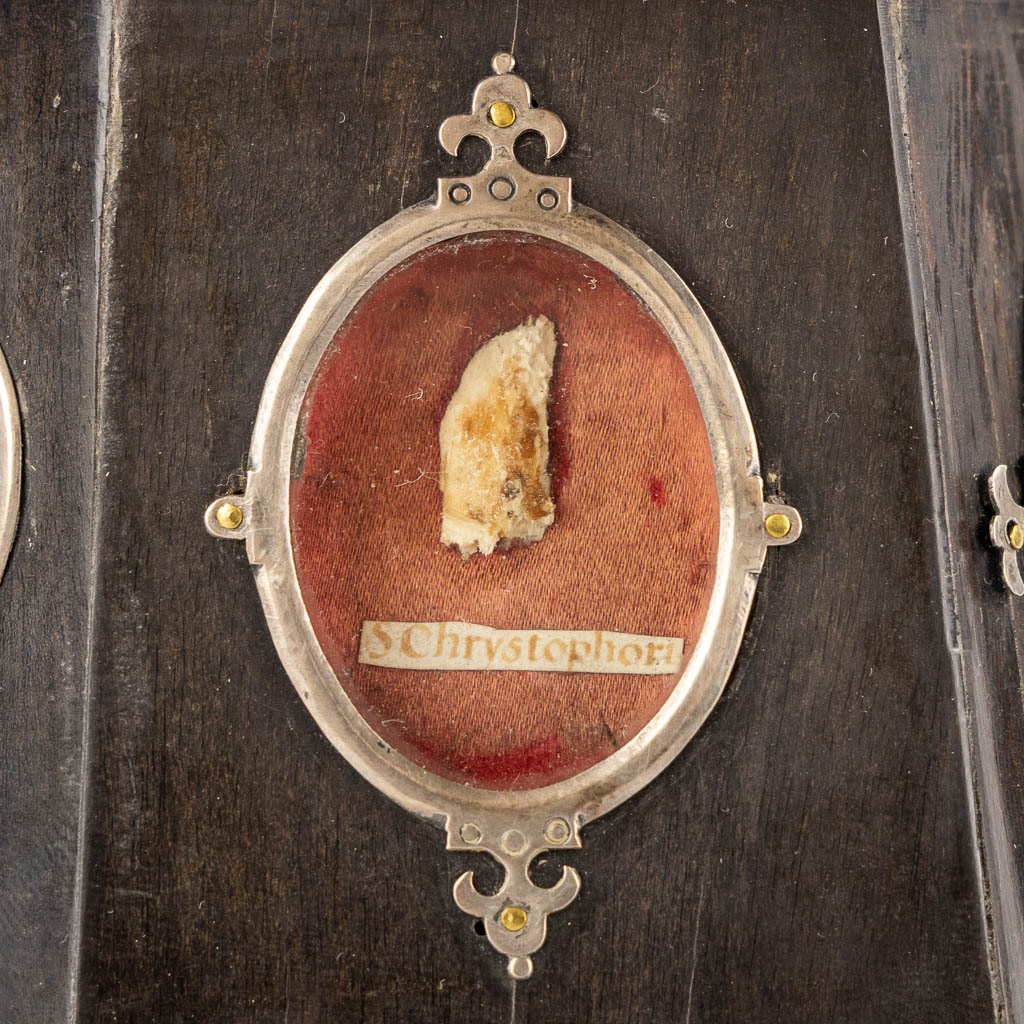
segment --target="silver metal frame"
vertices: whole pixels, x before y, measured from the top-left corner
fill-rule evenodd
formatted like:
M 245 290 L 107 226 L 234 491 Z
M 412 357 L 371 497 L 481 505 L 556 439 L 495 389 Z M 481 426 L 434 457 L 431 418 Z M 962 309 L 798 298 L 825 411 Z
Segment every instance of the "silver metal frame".
M 440 180 L 437 198 L 403 211 L 362 239 L 334 265 L 311 294 L 287 336 L 268 376 L 255 427 L 245 492 L 216 499 L 206 511 L 206 527 L 216 537 L 245 539 L 271 633 L 286 671 L 326 737 L 369 782 L 404 807 L 446 829 L 448 849 L 489 851 L 506 869 L 506 882 L 495 896 L 480 895 L 467 872 L 455 885 L 455 901 L 467 912 L 484 919 L 491 943 L 508 957 L 512 977 L 529 977 L 532 954 L 544 941 L 547 916 L 571 902 L 579 888 L 579 875 L 569 867 L 553 890 L 537 887 L 528 876 L 529 863 L 541 850 L 580 847 L 580 828 L 629 798 L 662 771 L 693 736 L 722 694 L 740 645 L 767 547 L 796 541 L 803 525 L 791 506 L 764 503 L 755 438 L 740 387 L 719 338 L 691 292 L 669 266 L 626 229 L 572 200 L 569 179 L 534 175 L 519 166 L 512 152 L 515 134 L 528 129 L 545 135 L 551 155 L 564 144 L 564 129 L 555 115 L 531 107 L 526 82 L 511 73 L 511 57 L 495 57 L 496 75 L 477 86 L 472 114 L 450 119 L 441 129 L 442 144 L 454 152 L 467 133 L 489 140 L 492 156 L 479 175 Z M 462 236 L 491 231 L 520 232 L 557 241 L 604 265 L 641 299 L 670 336 L 694 385 L 708 431 L 720 504 L 718 557 L 712 595 L 703 629 L 673 694 L 640 733 L 609 757 L 567 781 L 526 791 L 493 791 L 461 785 L 427 772 L 387 745 L 359 713 L 332 670 L 316 638 L 300 592 L 292 548 L 289 509 L 290 467 L 300 408 L 316 368 L 338 330 L 360 299 L 390 270 L 426 247 Z M 492 103 L 511 103 L 519 116 L 517 130 L 508 137 L 488 119 Z M 785 537 L 771 537 L 763 522 L 772 511 L 784 514 L 791 525 Z M 502 924 L 501 912 L 509 907 L 526 909 L 526 925 L 514 931 Z M 242 522 L 232 529 L 217 518 L 226 501 L 240 509 Z M 498 199 L 489 184 L 499 178 L 511 184 L 512 194 Z
M 21 491 L 21 466 L 22 450 L 21 423 L 16 393 L 4 355 L 0 352 L 0 578 L 2 578 L 13 543 L 19 518 Z

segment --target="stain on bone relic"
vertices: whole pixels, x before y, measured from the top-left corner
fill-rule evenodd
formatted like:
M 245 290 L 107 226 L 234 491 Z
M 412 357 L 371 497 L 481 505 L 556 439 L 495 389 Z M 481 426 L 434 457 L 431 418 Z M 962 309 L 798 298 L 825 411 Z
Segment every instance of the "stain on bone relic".
M 556 347 L 555 326 L 546 316 L 536 316 L 486 342 L 474 353 L 446 410 L 440 426 L 440 485 L 443 496 L 441 543 L 457 546 L 465 559 L 476 553 L 488 555 L 499 545 L 538 542 L 555 519 L 548 465 L 549 452 L 548 405 Z

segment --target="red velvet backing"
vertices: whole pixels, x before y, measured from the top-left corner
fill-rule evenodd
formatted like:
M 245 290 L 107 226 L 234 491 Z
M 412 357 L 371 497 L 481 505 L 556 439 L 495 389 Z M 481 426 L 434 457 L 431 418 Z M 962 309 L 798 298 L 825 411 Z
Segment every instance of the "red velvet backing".
M 299 453 L 291 493 L 293 542 L 299 579 L 316 635 L 342 686 L 380 737 L 413 761 L 446 778 L 490 789 L 528 789 L 569 778 L 609 755 L 651 719 L 675 686 L 678 677 L 520 672 L 423 672 L 357 664 L 358 638 L 362 620 L 465 621 L 501 628 L 592 629 L 685 637 L 687 655 L 700 634 L 712 588 L 718 536 L 718 499 L 705 423 L 683 363 L 659 324 L 611 272 L 568 247 L 530 235 L 502 233 L 470 236 L 423 251 L 379 282 L 348 317 L 325 354 L 306 395 L 296 442 Z M 464 561 L 456 550 L 441 547 L 438 427 L 471 354 L 488 339 L 541 312 L 554 321 L 559 342 L 550 415 L 555 522 L 539 543 Z

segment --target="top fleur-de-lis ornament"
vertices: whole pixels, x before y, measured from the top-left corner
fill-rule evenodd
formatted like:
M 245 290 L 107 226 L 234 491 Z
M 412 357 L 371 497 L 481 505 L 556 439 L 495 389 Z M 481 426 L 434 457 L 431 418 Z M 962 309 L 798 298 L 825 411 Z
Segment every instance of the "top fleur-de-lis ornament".
M 571 208 L 571 181 L 567 178 L 533 174 L 518 163 L 514 150 L 517 139 L 526 132 L 536 132 L 544 138 L 547 160 L 562 150 L 568 138 L 562 119 L 552 112 L 533 107 L 530 89 L 525 80 L 511 72 L 516 64 L 511 54 L 500 53 L 493 58 L 492 66 L 496 74 L 481 81 L 474 91 L 471 113 L 450 116 L 440 125 L 439 138 L 444 149 L 454 157 L 465 137 L 479 137 L 490 145 L 490 157 L 481 172 L 473 176 L 439 180 L 439 202 L 476 208 L 491 203 L 536 203 L 543 209 Z
M 469 870 L 454 883 L 453 899 L 506 960 L 511 978 L 529 978 L 554 914 L 566 914 L 585 881 L 570 863 L 550 887 L 531 877 L 531 864 L 548 850 L 569 858 L 583 843 L 583 828 L 652 781 L 689 742 L 718 700 L 736 658 L 768 548 L 796 542 L 803 528 L 797 509 L 765 498 L 752 422 L 727 355 L 698 301 L 672 269 L 627 229 L 573 201 L 570 178 L 533 173 L 516 160 L 515 143 L 524 132 L 540 133 L 550 159 L 566 145 L 566 128 L 555 114 L 535 107 L 510 55 L 501 52 L 473 94 L 471 113 L 451 116 L 440 125 L 440 144 L 453 155 L 468 135 L 487 141 L 490 155 L 479 173 L 439 179 L 437 196 L 400 211 L 345 253 L 312 292 L 282 346 L 265 386 L 253 436 L 245 491 L 220 497 L 207 508 L 206 527 L 215 537 L 243 539 L 279 655 L 302 701 L 335 747 L 380 791 L 442 830 L 448 850 L 488 854 L 504 868 L 504 880 L 493 894 L 479 890 Z
M 1000 464 L 993 472 L 989 480 L 989 490 L 996 508 L 996 515 L 991 518 L 989 526 L 990 537 L 994 546 L 1002 550 L 1002 576 L 1007 587 L 1015 596 L 1024 596 L 1024 581 L 1019 562 L 1019 555 L 1024 545 L 1024 507 L 1015 501 L 1010 491 L 1008 481 L 1008 467 Z

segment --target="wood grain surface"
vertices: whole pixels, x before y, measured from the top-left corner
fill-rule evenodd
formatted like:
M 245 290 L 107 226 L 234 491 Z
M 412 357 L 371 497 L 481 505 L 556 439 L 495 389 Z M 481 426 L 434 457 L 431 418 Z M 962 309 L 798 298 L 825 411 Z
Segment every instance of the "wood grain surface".
M 998 557 L 979 544 L 979 527 L 993 512 L 985 481 L 998 463 L 1009 464 L 1016 497 L 1024 495 L 1024 350 L 1022 346 L 1024 263 L 1024 2 L 933 5 L 917 1 L 880 8 L 913 297 L 926 409 L 935 514 L 934 523 L 942 573 L 947 642 L 955 676 L 972 811 L 976 818 L 995 1001 L 1008 1020 L 1024 1020 L 1024 691 L 1022 685 L 1024 606 L 1003 587 Z
M 88 691 L 88 627 L 91 565 L 96 324 L 96 209 L 94 201 L 97 89 L 96 19 L 92 3 L 44 1 L 30 4 L 0 4 L 0 342 L 14 380 L 23 423 L 22 520 L 0 589 L 0 1021 L 61 1021 L 74 1005 L 80 928 L 76 890 L 83 791 L 83 714 Z
M 984 510 L 976 474 L 1020 456 L 1019 137 L 1004 129 L 1019 96 L 1019 46 L 973 46 L 974 33 L 1021 25 L 1019 5 L 949 4 L 964 20 L 933 20 L 934 4 L 902 5 L 886 30 L 886 46 L 910 67 L 895 134 L 908 130 L 920 251 L 904 252 L 878 14 L 870 0 L 504 2 L 113 0 L 83 11 L 70 4 L 0 5 L 4 143 L 0 199 L 2 338 L 27 409 L 29 471 L 22 529 L 3 585 L 0 985 L 4 1021 L 268 1021 L 953 1022 L 1011 1021 L 1007 912 L 1013 836 L 1020 836 L 1016 624 L 976 535 Z M 797 546 L 770 553 L 749 631 L 724 699 L 675 764 L 631 802 L 584 830 L 579 901 L 554 919 L 531 981 L 516 984 L 449 895 L 454 877 L 483 858 L 444 853 L 442 833 L 400 811 L 358 777 L 320 735 L 276 659 L 242 547 L 213 540 L 202 529 L 202 509 L 242 468 L 264 379 L 288 326 L 317 280 L 363 234 L 467 165 L 441 153 L 435 134 L 441 118 L 464 110 L 494 51 L 511 47 L 539 102 L 565 118 L 571 141 L 551 170 L 573 176 L 576 197 L 635 231 L 682 274 L 715 323 L 748 398 L 768 487 L 801 508 L 807 530 Z M 83 690 L 89 714 L 80 927 L 73 917 Z M 972 425 L 980 394 L 988 403 L 999 428 Z M 1006 842 L 993 855 L 991 810 L 999 804 Z M 980 267 L 964 313 L 964 266 Z M 969 194 L 992 204 L 958 221 Z M 932 331 L 956 311 L 956 332 Z

